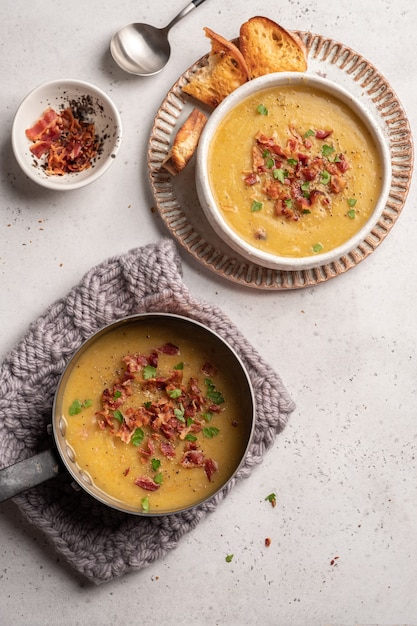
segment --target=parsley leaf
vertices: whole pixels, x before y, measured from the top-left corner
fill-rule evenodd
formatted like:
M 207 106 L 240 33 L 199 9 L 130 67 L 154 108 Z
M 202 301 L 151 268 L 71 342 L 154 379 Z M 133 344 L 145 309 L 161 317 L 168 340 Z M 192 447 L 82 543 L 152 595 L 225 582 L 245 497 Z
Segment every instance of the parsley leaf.
M 156 374 L 157 371 L 155 367 L 148 365 L 144 367 L 143 372 L 143 376 L 145 380 L 152 379 L 150 378 L 155 378 Z
M 258 106 L 256 110 L 261 115 L 267 116 L 268 114 L 268 110 L 266 106 L 262 104 L 261 104 L 259 105 Z
M 251 212 L 256 212 L 261 210 L 263 206 L 263 203 L 257 201 L 253 201 L 251 207 Z
M 113 416 L 119 423 L 123 423 L 123 415 L 121 411 L 120 410 L 116 410 L 115 412 L 114 410 Z
M 205 383 L 207 387 L 207 391 L 206 396 L 216 405 L 224 403 L 225 401 L 223 396 L 222 393 L 216 390 L 215 386 L 209 378 L 205 378 Z
M 144 431 L 140 428 L 136 428 L 132 436 L 131 441 L 134 446 L 139 446 L 142 442 L 144 438 Z
M 335 148 L 329 145 L 326 144 L 322 146 L 322 155 L 325 157 L 330 156 L 335 150 Z
M 89 399 L 84 401 L 83 402 L 78 399 L 75 399 L 71 404 L 68 411 L 69 415 L 71 416 L 79 414 L 82 410 L 84 408 L 89 408 L 92 404 L 92 400 Z
M 219 434 L 220 430 L 217 427 L 211 426 L 207 427 L 204 427 L 203 430 L 203 435 L 208 438 L 212 438 Z

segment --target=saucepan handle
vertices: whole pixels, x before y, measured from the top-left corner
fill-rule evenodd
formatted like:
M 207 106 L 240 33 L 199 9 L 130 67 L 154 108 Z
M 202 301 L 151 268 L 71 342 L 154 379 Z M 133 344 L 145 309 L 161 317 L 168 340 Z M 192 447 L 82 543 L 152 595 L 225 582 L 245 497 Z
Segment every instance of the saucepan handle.
M 60 472 L 60 463 L 58 457 L 53 449 L 48 449 L 34 456 L 21 461 L 15 464 L 0 470 L 0 503 L 13 497 L 54 477 Z

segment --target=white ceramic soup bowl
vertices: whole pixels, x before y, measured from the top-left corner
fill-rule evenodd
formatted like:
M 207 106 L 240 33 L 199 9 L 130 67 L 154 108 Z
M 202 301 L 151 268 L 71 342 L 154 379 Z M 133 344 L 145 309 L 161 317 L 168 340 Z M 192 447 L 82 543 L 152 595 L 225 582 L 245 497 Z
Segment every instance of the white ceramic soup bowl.
M 212 113 L 203 131 L 198 148 L 196 162 L 196 187 L 201 206 L 210 224 L 219 237 L 236 252 L 246 259 L 258 265 L 268 268 L 295 271 L 317 267 L 331 263 L 349 253 L 366 238 L 378 222 L 387 200 L 391 183 L 391 159 L 387 141 L 377 121 L 366 107 L 344 88 L 327 79 L 316 76 L 291 72 L 282 72 L 263 76 L 248 82 L 230 94 Z M 371 137 L 380 163 L 379 177 L 381 182 L 379 195 L 375 199 L 373 207 L 365 221 L 354 234 L 350 233 L 346 240 L 331 249 L 320 249 L 320 245 L 309 254 L 301 256 L 287 255 L 263 250 L 249 242 L 240 235 L 225 217 L 213 191 L 210 174 L 210 150 L 215 134 L 225 118 L 239 105 L 254 94 L 260 94 L 265 90 L 287 86 L 302 87 L 320 92 L 333 100 L 335 99 L 363 124 Z M 233 167 L 233 149 L 230 153 L 230 167 Z M 241 176 L 243 186 L 243 174 L 239 171 L 236 175 Z M 236 210 L 249 210 L 240 206 Z
M 66 191 L 80 188 L 93 182 L 103 175 L 114 161 L 120 146 L 122 135 L 122 125 L 120 115 L 115 105 L 105 92 L 88 82 L 72 79 L 59 79 L 41 85 L 32 90 L 24 99 L 20 105 L 15 115 L 12 127 L 12 147 L 18 163 L 25 174 L 32 180 L 44 187 L 55 190 Z M 58 113 L 75 102 L 75 106 L 83 107 L 83 116 L 86 122 L 94 123 L 94 128 L 99 144 L 98 154 L 92 159 L 90 168 L 77 172 L 73 172 L 57 175 L 47 173 L 45 166 L 45 155 L 38 158 L 34 156 L 30 149 L 33 143 L 26 135 L 26 130 L 32 127 L 48 108 L 54 109 Z

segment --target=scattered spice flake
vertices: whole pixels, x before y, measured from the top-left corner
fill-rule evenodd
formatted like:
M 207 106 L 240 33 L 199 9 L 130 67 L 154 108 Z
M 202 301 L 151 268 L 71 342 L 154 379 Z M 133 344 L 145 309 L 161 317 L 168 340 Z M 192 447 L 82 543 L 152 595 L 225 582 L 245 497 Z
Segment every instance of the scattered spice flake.
M 270 493 L 265 499 L 265 501 L 269 501 L 270 502 L 272 507 L 275 507 L 277 502 L 276 498 L 276 494 L 274 493 Z
M 336 562 L 339 558 L 339 556 L 335 556 L 332 560 L 331 558 L 330 565 L 333 566 L 337 564 Z
M 234 555 L 232 554 L 227 554 L 229 555 L 226 555 L 225 560 L 228 564 L 229 563 L 233 560 Z
M 265 546 L 268 547 L 271 545 L 271 538 L 267 537 L 266 539 L 265 537 Z

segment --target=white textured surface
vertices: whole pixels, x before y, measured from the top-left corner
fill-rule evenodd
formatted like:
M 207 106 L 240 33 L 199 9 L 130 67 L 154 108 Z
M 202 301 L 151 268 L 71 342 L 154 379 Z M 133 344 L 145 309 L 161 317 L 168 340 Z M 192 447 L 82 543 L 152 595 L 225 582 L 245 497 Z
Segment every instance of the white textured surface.
M 416 329 L 416 192 L 413 184 L 405 209 L 386 241 L 357 268 L 316 288 L 285 293 L 268 293 L 244 289 L 220 280 L 183 255 L 184 279 L 191 292 L 222 308 L 280 374 L 298 406 L 288 426 L 252 476 L 237 487 L 215 513 L 184 538 L 178 548 L 150 568 L 95 589 L 78 580 L 49 548 L 43 537 L 27 527 L 11 502 L 1 505 L 0 622 L 1 626 L 144 624 L 238 625 L 417 624 L 417 542 L 415 528 L 417 514 Z M 415 71 L 413 67 L 417 5 L 406 0 L 365 2 L 291 1 L 265 4 L 262 0 L 208 0 L 171 32 L 172 59 L 163 73 L 143 80 L 122 73 L 112 62 L 107 48 L 114 29 L 129 21 L 146 21 L 162 27 L 187 3 L 180 0 L 104 3 L 96 0 L 46 3 L 39 0 L 0 3 L 1 140 L 0 179 L 0 356 L 4 356 L 25 331 L 30 322 L 72 287 L 90 267 L 111 255 L 157 239 L 167 231 L 153 213 L 145 166 L 146 144 L 154 114 L 176 77 L 209 48 L 201 29 L 207 25 L 228 37 L 236 36 L 240 23 L 252 15 L 267 14 L 289 28 L 309 30 L 341 41 L 374 63 L 399 95 L 413 128 L 417 121 Z M 65 195 L 38 188 L 23 177 L 11 153 L 10 130 L 15 110 L 26 93 L 39 83 L 61 77 L 73 77 L 92 82 L 109 93 L 122 114 L 124 139 L 116 162 L 97 184 Z M 263 498 L 274 490 L 278 505 L 273 509 Z M 270 548 L 264 546 L 265 536 L 273 539 Z M 233 552 L 231 564 L 224 559 Z

